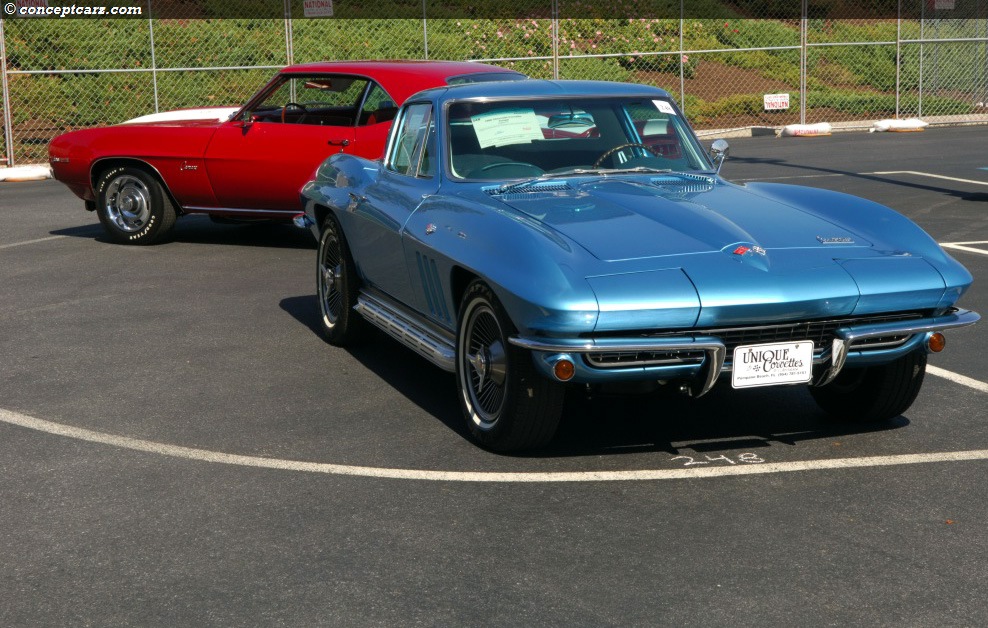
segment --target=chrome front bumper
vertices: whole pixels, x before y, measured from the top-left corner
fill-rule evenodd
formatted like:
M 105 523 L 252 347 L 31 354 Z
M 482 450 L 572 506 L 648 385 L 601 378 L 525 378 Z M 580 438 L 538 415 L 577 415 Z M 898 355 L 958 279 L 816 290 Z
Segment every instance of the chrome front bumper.
M 556 361 L 575 355 L 585 356 L 592 353 L 634 353 L 638 352 L 675 353 L 703 353 L 704 357 L 701 363 L 692 365 L 693 377 L 697 383 L 693 391 L 694 396 L 702 396 L 712 388 L 722 373 L 730 372 L 731 366 L 727 362 L 728 347 L 714 334 L 706 332 L 703 336 L 578 339 L 562 339 L 538 337 L 511 337 L 510 342 L 514 345 L 541 355 L 541 360 L 535 360 L 549 367 Z M 870 348 L 859 344 L 871 339 L 890 336 L 908 336 L 911 340 L 918 334 L 926 334 L 971 325 L 981 318 L 973 311 L 955 309 L 939 316 L 836 328 L 830 347 L 814 359 L 815 364 L 828 364 L 815 378 L 812 385 L 821 386 L 833 381 L 845 366 L 849 353 L 856 350 L 866 351 Z M 580 367 L 592 380 L 597 373 L 603 382 L 614 369 L 590 367 L 586 360 L 580 360 Z M 628 379 L 642 379 L 645 375 L 645 369 L 630 369 Z M 905 340 L 899 347 L 906 347 L 911 344 Z M 670 363 L 671 368 L 681 368 Z M 546 368 L 547 372 L 551 375 L 551 368 Z

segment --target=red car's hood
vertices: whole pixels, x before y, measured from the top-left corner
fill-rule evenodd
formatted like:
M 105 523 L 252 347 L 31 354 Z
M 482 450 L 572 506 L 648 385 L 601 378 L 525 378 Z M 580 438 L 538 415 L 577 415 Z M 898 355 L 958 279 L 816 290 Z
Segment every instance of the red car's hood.
M 215 126 L 229 119 L 232 114 L 239 110 L 239 107 L 209 107 L 205 108 L 185 109 L 150 114 L 132 119 L 121 123 L 129 125 L 178 126 Z

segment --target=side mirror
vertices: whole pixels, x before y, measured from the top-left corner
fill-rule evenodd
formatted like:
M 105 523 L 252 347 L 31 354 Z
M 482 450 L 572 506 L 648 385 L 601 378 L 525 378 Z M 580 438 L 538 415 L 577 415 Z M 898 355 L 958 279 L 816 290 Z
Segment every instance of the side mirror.
M 729 143 L 723 139 L 717 139 L 712 144 L 710 150 L 710 154 L 716 165 L 718 174 L 729 153 Z
M 241 129 L 242 135 L 246 135 L 252 126 L 255 121 L 255 117 L 251 115 L 252 116 L 242 117 L 231 120 L 232 125 Z

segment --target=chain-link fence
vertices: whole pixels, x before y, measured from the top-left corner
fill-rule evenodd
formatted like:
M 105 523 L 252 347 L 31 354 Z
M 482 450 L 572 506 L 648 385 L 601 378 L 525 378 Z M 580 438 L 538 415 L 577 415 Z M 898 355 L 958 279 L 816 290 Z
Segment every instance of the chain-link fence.
M 616 80 L 659 85 L 675 95 L 699 131 L 824 121 L 865 126 L 880 118 L 922 116 L 929 121 L 988 121 L 988 0 L 972 0 L 975 8 L 958 17 L 951 0 L 891 0 L 893 14 L 859 20 L 849 13 L 815 16 L 813 3 L 802 0 L 762 0 L 729 4 L 747 9 L 718 9 L 717 17 L 692 17 L 681 5 L 678 18 L 583 17 L 577 1 L 545 0 L 545 10 L 528 12 L 525 18 L 428 17 L 393 19 L 308 19 L 288 0 L 283 17 L 250 19 L 154 18 L 154 0 L 147 1 L 152 17 L 139 19 L 0 19 L 0 54 L 3 58 L 3 125 L 0 134 L 0 154 L 10 165 L 45 162 L 47 142 L 56 134 L 76 128 L 117 123 L 143 114 L 179 108 L 241 104 L 282 65 L 328 59 L 461 59 L 490 61 L 541 78 Z M 766 106 L 766 94 L 784 94 L 773 109 Z

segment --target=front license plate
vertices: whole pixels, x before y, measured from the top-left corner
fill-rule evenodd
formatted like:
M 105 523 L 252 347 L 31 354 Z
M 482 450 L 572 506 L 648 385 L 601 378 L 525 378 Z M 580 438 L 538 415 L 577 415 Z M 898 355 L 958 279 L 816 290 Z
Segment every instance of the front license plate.
M 752 345 L 744 345 L 736 347 L 733 354 L 733 363 L 732 384 L 734 388 L 744 388 L 788 384 L 806 383 L 811 380 L 812 373 L 814 344 L 811 340 L 795 342 Z

